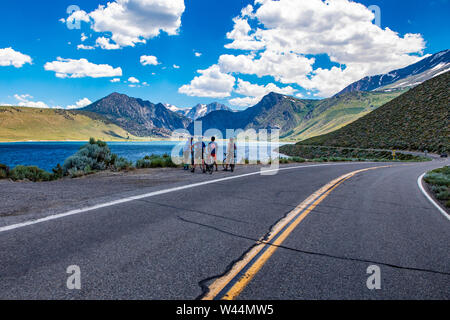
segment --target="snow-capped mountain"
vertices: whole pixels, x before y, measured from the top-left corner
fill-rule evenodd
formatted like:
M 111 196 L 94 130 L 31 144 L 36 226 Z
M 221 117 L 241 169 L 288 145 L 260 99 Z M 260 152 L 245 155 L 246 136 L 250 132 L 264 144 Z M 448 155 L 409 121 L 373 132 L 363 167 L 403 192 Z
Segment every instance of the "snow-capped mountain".
M 208 108 L 206 104 L 199 104 L 194 107 L 185 111 L 185 116 L 191 119 L 196 120 L 201 117 L 207 114 Z
M 205 116 L 210 113 L 214 111 L 224 110 L 226 111 L 230 111 L 232 110 L 228 107 L 222 104 L 215 102 L 207 105 L 203 104 L 199 104 L 194 107 L 191 109 L 187 110 L 187 111 L 184 115 L 189 118 L 195 120 Z
M 183 109 L 179 108 L 174 105 L 168 104 L 164 104 L 165 107 L 169 110 L 173 112 L 180 113 L 182 114 L 183 113 Z
M 212 112 L 221 110 L 232 111 L 230 108 L 222 104 L 215 102 L 207 105 L 205 104 L 199 104 L 191 108 L 184 109 L 176 107 L 176 106 L 168 104 L 165 105 L 167 109 L 180 114 L 192 120 L 196 120 L 207 115 Z
M 359 91 L 390 91 L 414 87 L 426 81 L 450 70 L 450 50 L 445 50 L 427 57 L 416 63 L 401 69 L 395 70 L 388 73 L 364 78 L 350 85 L 340 92 L 338 95 L 348 92 Z

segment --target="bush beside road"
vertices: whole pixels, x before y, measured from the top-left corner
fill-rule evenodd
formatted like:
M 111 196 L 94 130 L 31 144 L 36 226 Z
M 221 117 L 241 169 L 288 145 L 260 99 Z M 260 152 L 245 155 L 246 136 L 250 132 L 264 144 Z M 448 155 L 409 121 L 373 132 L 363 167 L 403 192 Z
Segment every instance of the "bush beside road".
M 436 199 L 447 208 L 450 208 L 450 166 L 445 166 L 445 167 L 433 170 L 429 172 L 425 175 L 424 180 L 427 184 L 429 189 L 433 194 Z
M 387 161 L 411 161 L 418 162 L 431 160 L 422 156 L 399 152 L 395 152 L 395 157 L 392 151 L 367 149 L 349 148 L 330 147 L 322 146 L 309 146 L 297 144 L 295 145 L 285 145 L 280 148 L 280 152 L 290 157 L 300 157 L 312 160 L 314 159 L 320 162 L 329 161 Z
M 174 168 L 179 167 L 169 155 L 150 155 L 139 160 L 134 163 L 111 152 L 106 142 L 91 138 L 89 142 L 80 148 L 76 153 L 65 160 L 62 166 L 59 163 L 50 173 L 35 166 L 17 166 L 11 170 L 6 166 L 0 164 L 0 179 L 8 178 L 14 181 L 28 181 L 37 182 L 58 180 L 64 177 L 76 178 L 104 171 L 109 171 L 114 172 L 153 168 Z M 289 157 L 283 157 L 278 160 L 282 164 L 312 162 L 333 162 L 368 161 L 393 161 L 393 155 L 391 151 L 368 150 L 349 148 L 339 148 L 315 146 L 293 145 L 286 145 L 280 148 L 280 152 Z M 417 162 L 430 160 L 427 158 L 417 155 L 402 153 L 396 153 L 395 158 L 396 161 L 408 161 Z M 243 159 L 237 163 L 237 165 L 262 164 L 272 164 L 274 159 L 269 159 L 268 163 L 261 163 L 261 161 L 251 161 L 247 159 Z

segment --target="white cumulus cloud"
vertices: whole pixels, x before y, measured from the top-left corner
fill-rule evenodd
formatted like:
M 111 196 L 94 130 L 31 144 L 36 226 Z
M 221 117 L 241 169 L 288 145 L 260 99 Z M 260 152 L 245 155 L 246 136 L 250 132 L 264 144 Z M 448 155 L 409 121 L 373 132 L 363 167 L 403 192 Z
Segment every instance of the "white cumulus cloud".
M 238 97 L 239 98 L 234 98 L 229 100 L 229 103 L 234 106 L 245 107 L 253 106 L 257 104 L 257 103 L 261 101 L 261 98 L 255 97 L 246 97 L 242 98 Z
M 84 98 L 77 101 L 75 105 L 69 105 L 65 108 L 68 109 L 77 109 L 85 107 L 91 104 L 92 103 L 88 98 Z
M 158 60 L 156 56 L 146 55 L 144 55 L 140 57 L 140 62 L 143 66 L 150 65 L 157 65 L 159 64 Z
M 0 49 L 0 66 L 13 66 L 17 68 L 21 68 L 25 64 L 32 64 L 32 60 L 30 56 L 26 55 L 11 48 L 3 48 L 5 49 Z
M 383 73 L 412 64 L 423 58 L 425 42 L 421 35 L 409 33 L 401 35 L 387 27 L 383 29 L 374 24 L 374 14 L 364 5 L 348 0 L 255 0 L 254 6 L 249 5 L 244 8 L 239 16 L 234 18 L 234 27 L 226 36 L 231 42 L 225 45 L 226 48 L 247 51 L 248 53 L 236 55 L 222 55 L 218 61 L 222 72 L 229 73 L 256 75 L 260 77 L 271 76 L 277 81 L 286 84 L 295 84 L 307 89 L 318 92 L 320 96 L 330 96 L 351 83 L 364 77 Z M 326 55 L 335 66 L 328 68 L 319 68 L 315 66 L 314 55 Z
M 80 78 L 89 77 L 96 78 L 109 77 L 113 77 L 122 76 L 122 70 L 120 67 L 116 68 L 106 64 L 95 64 L 90 62 L 86 59 L 81 59 L 77 60 L 73 59 L 66 59 L 58 57 L 56 61 L 48 62 L 44 65 L 44 69 L 48 71 L 53 71 L 56 73 L 56 77 L 61 78 Z
M 290 86 L 285 87 L 281 88 L 276 85 L 272 83 L 265 85 L 261 85 L 253 84 L 247 81 L 241 80 L 243 79 L 238 79 L 237 84 L 238 82 L 237 88 L 235 92 L 241 95 L 247 96 L 248 97 L 230 99 L 229 101 L 232 105 L 245 107 L 246 106 L 251 106 L 256 104 L 266 95 L 272 92 L 288 95 L 292 95 L 297 91 Z
M 128 80 L 128 82 L 133 83 L 140 83 L 140 82 L 137 78 L 133 77 L 130 77 Z
M 41 101 L 37 101 L 37 102 L 29 100 L 33 98 L 31 95 L 27 94 L 15 94 L 14 97 L 16 99 L 19 101 L 18 106 L 24 107 L 37 108 L 41 108 L 46 109 L 50 108 L 47 104 Z
M 222 98 L 229 97 L 232 91 L 235 84 L 235 78 L 231 75 L 221 72 L 219 65 L 213 65 L 207 69 L 196 71 L 201 75 L 194 78 L 190 83 L 179 88 L 179 93 L 185 94 L 190 96 L 205 97 L 218 98 Z
M 238 79 L 238 85 L 235 91 L 237 93 L 244 95 L 256 97 L 262 97 L 272 92 L 288 95 L 293 95 L 296 90 L 289 86 L 281 88 L 274 84 L 270 83 L 264 86 L 262 85 L 253 84 L 247 81 L 241 80 L 243 79 Z
M 291 83 L 296 83 L 305 78 L 305 75 L 313 71 L 312 66 L 316 60 L 312 58 L 307 58 L 299 54 L 289 52 L 283 53 L 285 52 L 270 51 L 266 50 L 260 54 L 258 58 L 253 54 L 235 56 L 227 54 L 219 57 L 219 64 L 224 72 L 248 74 L 253 74 L 260 77 L 267 76 L 271 76 L 277 81 L 288 84 Z
M 146 40 L 156 37 L 162 32 L 172 35 L 177 35 L 181 26 L 181 17 L 185 10 L 184 0 L 118 0 L 109 2 L 105 5 L 101 5 L 95 10 L 89 13 L 82 10 L 74 12 L 67 20 L 69 22 L 74 20 L 87 22 L 91 23 L 91 27 L 95 32 L 111 34 L 111 40 L 120 47 L 130 46 L 134 46 L 138 43 L 146 43 Z
M 84 11 L 83 10 L 79 10 L 74 12 L 66 19 L 60 19 L 59 21 L 63 23 L 67 23 L 73 25 L 77 22 L 84 22 L 88 23 L 90 22 L 90 18 L 88 14 Z
M 100 47 L 105 50 L 115 50 L 120 49 L 120 46 L 117 44 L 111 42 L 110 39 L 103 37 L 98 37 L 96 41 L 96 45 Z
M 83 45 L 85 44 L 81 44 L 77 46 L 77 49 L 80 50 L 93 50 L 96 48 L 92 46 Z

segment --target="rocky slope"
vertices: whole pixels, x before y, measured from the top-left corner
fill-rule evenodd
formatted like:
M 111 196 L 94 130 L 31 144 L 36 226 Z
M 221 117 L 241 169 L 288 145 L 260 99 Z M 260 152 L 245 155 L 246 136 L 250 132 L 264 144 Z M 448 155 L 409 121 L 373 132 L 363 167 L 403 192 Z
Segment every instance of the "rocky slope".
M 169 136 L 174 129 L 185 128 L 189 125 L 190 120 L 182 115 L 168 110 L 162 103 L 156 104 L 140 99 L 129 97 L 123 94 L 114 93 L 80 110 L 92 112 L 101 115 L 115 124 L 137 136 L 158 136 L 165 137 Z

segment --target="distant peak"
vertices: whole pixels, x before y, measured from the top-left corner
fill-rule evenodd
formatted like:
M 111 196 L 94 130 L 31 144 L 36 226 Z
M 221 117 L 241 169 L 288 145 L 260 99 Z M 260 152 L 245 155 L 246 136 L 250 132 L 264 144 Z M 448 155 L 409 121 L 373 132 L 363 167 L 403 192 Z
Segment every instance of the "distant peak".
M 119 93 L 117 93 L 119 92 L 115 92 L 111 93 L 108 97 L 125 96 L 127 95 Z
M 281 99 L 285 97 L 284 95 L 274 92 L 270 92 L 270 93 L 266 95 L 263 99 L 263 100 L 272 99 Z

